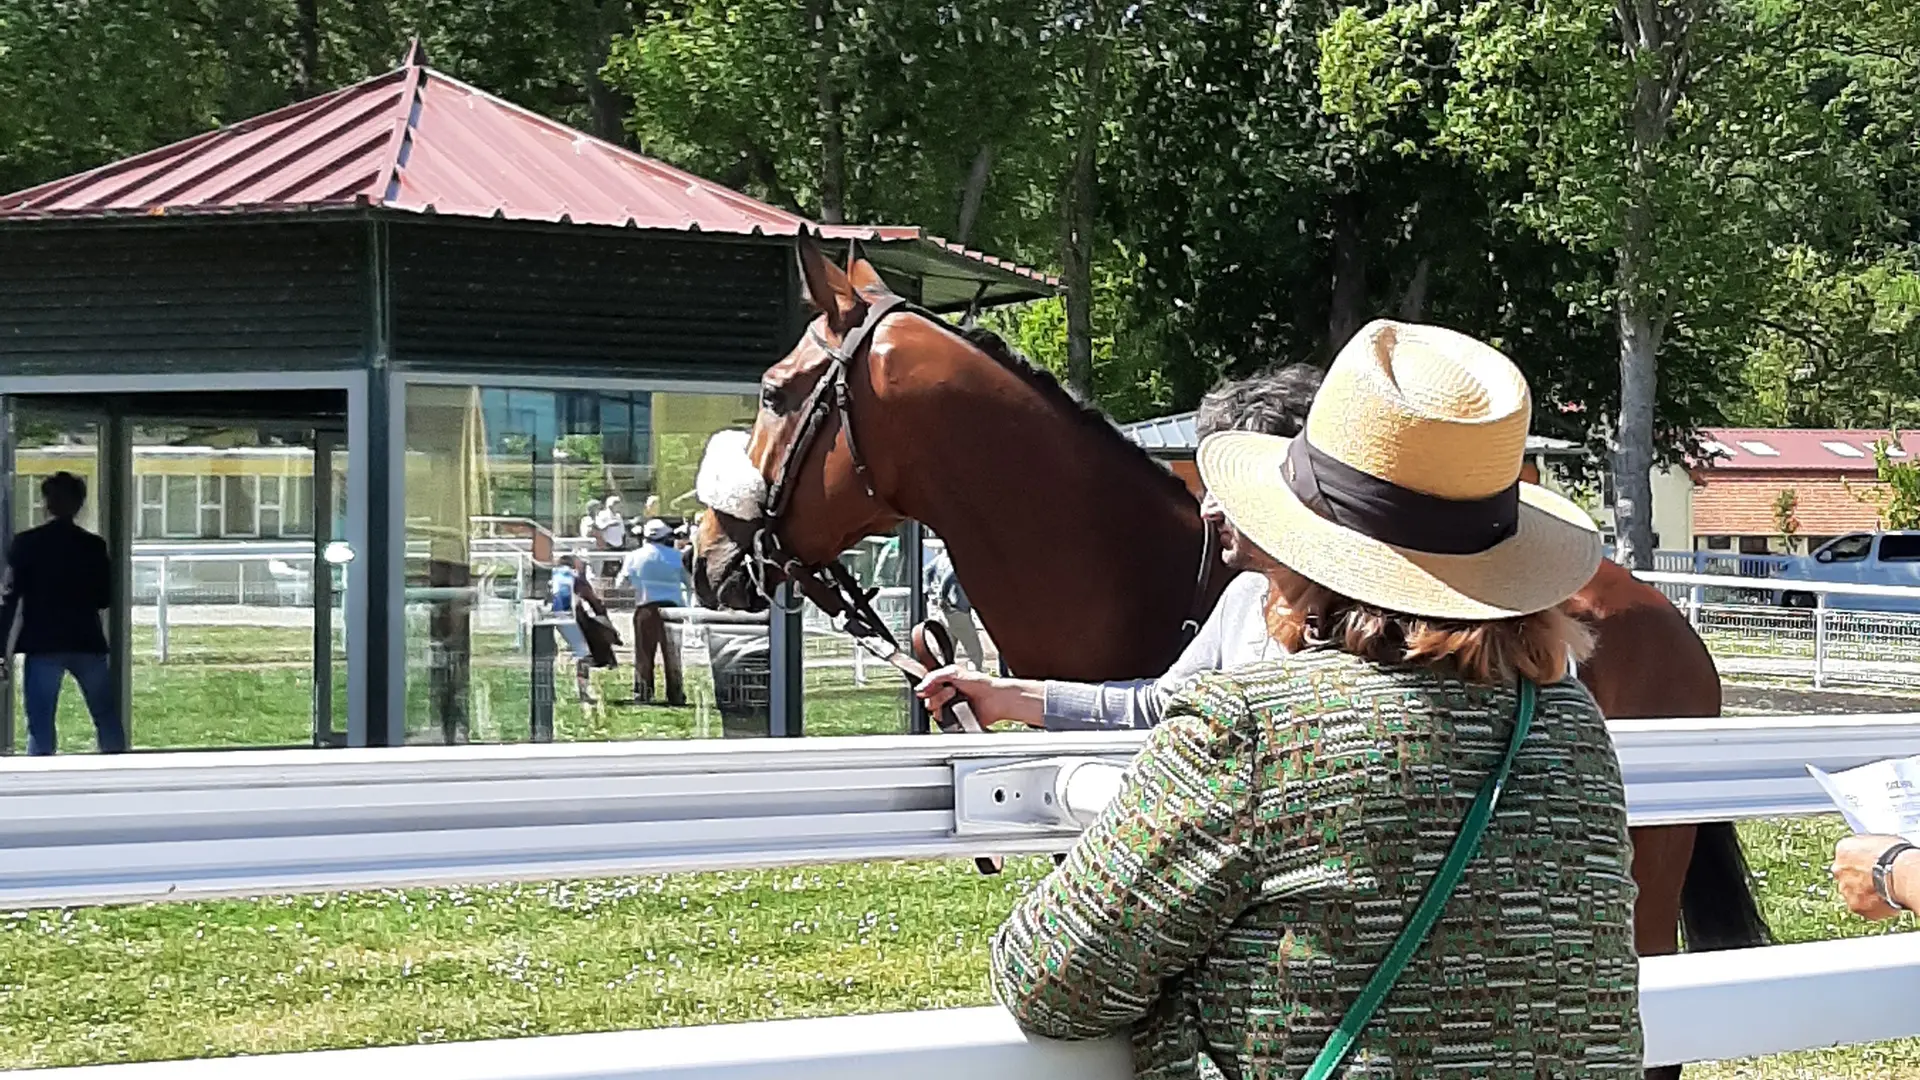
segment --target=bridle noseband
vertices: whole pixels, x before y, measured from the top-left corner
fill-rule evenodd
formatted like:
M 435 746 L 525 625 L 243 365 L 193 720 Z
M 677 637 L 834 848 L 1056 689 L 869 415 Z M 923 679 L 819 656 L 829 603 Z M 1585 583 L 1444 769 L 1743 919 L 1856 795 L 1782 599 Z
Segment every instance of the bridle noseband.
M 774 569 L 830 618 L 843 618 L 845 631 L 861 643 L 885 642 L 886 651 L 869 645 L 870 650 L 900 667 L 900 645 L 871 605 L 880 588 L 864 589 L 838 558 L 822 564 L 806 564 L 793 555 L 779 537 L 779 526 L 789 508 L 797 476 L 830 418 L 838 420 L 855 470 L 869 498 L 879 501 L 868 466 L 857 448 L 852 420 L 848 380 L 852 367 L 870 347 L 873 335 L 888 316 L 900 312 L 918 315 L 949 333 L 960 336 L 952 326 L 935 313 L 891 293 L 873 300 L 859 324 L 843 335 L 838 345 L 827 340 L 816 325 L 810 325 L 808 335 L 827 354 L 828 362 L 804 404 L 805 415 L 768 489 L 762 512 L 747 548 L 747 571 L 754 585 L 775 609 L 790 613 L 798 609 L 782 607 L 769 572 Z M 1195 635 L 1206 616 L 1209 585 L 1220 557 L 1217 531 L 1203 513 L 1202 549 L 1188 618 L 1182 624 L 1182 646 Z
M 804 417 L 768 489 L 762 516 L 750 541 L 747 570 L 755 586 L 774 608 L 789 612 L 796 609 L 782 607 L 768 572 L 774 568 L 829 617 L 845 617 L 847 631 L 857 637 L 878 637 L 897 648 L 897 643 L 871 604 L 879 589 L 863 590 L 838 558 L 821 565 L 807 565 L 791 554 L 780 539 L 778 528 L 791 503 L 795 482 L 813 446 L 832 418 L 839 421 L 855 471 L 869 498 L 878 499 L 867 464 L 858 449 L 851 420 L 849 373 L 861 354 L 870 347 L 872 336 L 886 316 L 905 309 L 945 327 L 944 320 L 894 294 L 872 301 L 860 323 L 842 336 L 837 345 L 827 340 L 816 325 L 809 325 L 809 337 L 824 350 L 829 360 L 804 404 Z

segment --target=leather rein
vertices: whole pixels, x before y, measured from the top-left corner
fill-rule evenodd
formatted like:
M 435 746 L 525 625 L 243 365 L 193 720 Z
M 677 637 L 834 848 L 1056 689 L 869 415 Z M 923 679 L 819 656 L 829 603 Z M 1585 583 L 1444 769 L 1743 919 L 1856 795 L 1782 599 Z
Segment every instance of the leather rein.
M 915 656 L 905 653 L 871 603 L 881 589 L 863 588 L 838 558 L 822 564 L 803 564 L 781 541 L 778 528 L 789 507 L 796 479 L 818 437 L 837 418 L 855 470 L 869 498 L 880 501 L 854 435 L 848 380 L 853 367 L 870 348 L 873 335 L 887 316 L 901 311 L 916 315 L 957 336 L 955 329 L 935 313 L 894 294 L 874 299 L 860 324 L 845 334 L 837 345 L 824 338 L 815 322 L 807 333 L 826 353 L 829 361 L 805 403 L 805 416 L 769 487 L 760 523 L 751 538 L 747 568 L 755 586 L 776 610 L 783 610 L 770 581 L 769 569 L 776 570 L 829 618 L 839 618 L 856 644 L 898 670 L 916 686 L 932 669 L 953 663 L 953 646 L 946 628 L 931 618 L 914 627 L 910 638 Z M 1219 553 L 1217 531 L 1203 515 L 1202 548 L 1188 617 L 1182 624 L 1182 645 L 1192 640 L 1208 613 L 1204 608 Z M 984 730 L 963 699 L 942 708 L 941 726 L 944 730 L 980 733 Z

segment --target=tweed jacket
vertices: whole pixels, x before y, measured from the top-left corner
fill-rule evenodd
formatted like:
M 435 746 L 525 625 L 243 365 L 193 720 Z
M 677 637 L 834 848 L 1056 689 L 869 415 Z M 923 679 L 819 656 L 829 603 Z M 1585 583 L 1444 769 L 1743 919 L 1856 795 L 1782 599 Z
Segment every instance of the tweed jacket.
M 993 941 L 993 992 L 1028 1031 L 1061 1039 L 1131 1032 L 1135 1073 L 1144 1079 L 1300 1077 L 1401 930 L 1456 835 L 1469 804 L 1507 746 L 1517 702 L 1514 689 L 1475 686 L 1419 666 L 1378 664 L 1335 651 L 1315 651 L 1203 678 L 1179 695 L 1128 770 L 1120 792 L 1058 868 L 1020 901 Z M 1348 1058 L 1345 1077 L 1639 1077 L 1642 1064 L 1627 822 L 1619 764 L 1597 705 L 1577 681 L 1541 687 L 1534 722 L 1480 848 L 1441 918 Z

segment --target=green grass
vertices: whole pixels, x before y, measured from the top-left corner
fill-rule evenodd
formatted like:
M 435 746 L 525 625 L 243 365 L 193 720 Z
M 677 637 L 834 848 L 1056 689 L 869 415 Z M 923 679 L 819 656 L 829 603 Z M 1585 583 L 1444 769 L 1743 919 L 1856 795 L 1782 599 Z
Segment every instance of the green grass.
M 170 630 L 168 662 L 156 659 L 152 628 L 136 627 L 133 656 L 133 745 L 141 749 L 235 748 L 312 745 L 311 632 L 293 629 L 225 626 L 180 626 Z M 583 705 L 575 698 L 571 662 L 555 665 L 554 737 L 561 742 L 722 737 L 710 672 L 704 665 L 686 671 L 687 707 L 631 704 L 631 654 L 621 654 L 621 668 L 593 674 L 598 705 Z M 849 668 L 809 667 L 806 678 L 806 721 L 810 735 L 900 733 L 906 724 L 904 681 L 877 663 L 868 669 L 868 685 L 856 687 Z M 476 634 L 469 693 L 469 741 L 481 742 L 525 741 L 530 737 L 533 675 L 530 659 L 513 651 L 510 636 Z M 56 723 L 60 753 L 89 753 L 96 743 L 92 725 L 76 687 L 65 684 Z M 412 658 L 408 689 L 410 738 L 438 742 L 439 727 L 430 727 L 424 657 Z M 334 729 L 345 730 L 346 677 L 343 657 L 334 667 Z M 847 647 L 810 640 L 808 660 L 845 658 Z M 24 718 L 16 711 L 15 747 L 25 747 Z M 656 697 L 664 698 L 664 673 L 656 671 Z
M 957 1006 L 984 1002 L 987 940 L 1018 894 L 1045 869 L 1045 860 L 1015 860 L 1005 876 L 981 878 L 968 863 L 884 864 L 593 881 L 0 914 L 0 1067 L 40 1066 L 439 1041 Z
M 461 1040 L 985 1004 L 988 938 L 1018 895 L 1049 868 L 1044 859 L 1026 859 L 998 878 L 981 878 L 968 862 L 882 863 L 816 868 L 8 913 L 0 919 L 0 1067 L 49 1066 Z M 176 628 L 171 663 L 136 663 L 136 742 L 146 746 L 269 745 L 306 741 L 310 671 L 298 632 L 216 627 Z M 1767 917 L 1783 942 L 1908 930 L 1910 922 L 1870 925 L 1853 918 L 1836 901 L 1824 867 L 1844 826 L 1834 817 L 1743 825 Z M 620 706 L 631 671 L 600 675 L 601 706 L 582 708 L 564 692 L 555 707 L 556 738 L 585 740 L 717 736 L 707 673 L 689 671 L 689 695 L 708 709 Z M 1712 1080 L 1920 1076 L 1920 1039 L 1688 1068 L 1688 1075 Z M 814 668 L 808 673 L 808 729 L 833 734 L 900 730 L 902 685 L 882 668 L 860 689 L 845 669 Z M 528 674 L 523 660 L 484 651 L 474 661 L 474 685 L 506 702 L 494 730 L 474 737 L 522 738 Z M 62 749 L 87 750 L 92 736 L 71 687 L 62 714 Z
M 1017 896 L 1049 868 L 1045 859 L 1023 859 L 998 878 L 980 877 L 967 862 L 893 863 L 450 889 L 387 891 L 241 901 L 23 912 L 0 915 L 0 1031 L 0 1067 L 60 1065 L 478 1039 L 986 1004 L 987 941 Z M 1847 915 L 1834 898 L 1823 868 L 1842 824 L 1822 818 L 1748 824 L 1742 831 L 1763 888 L 1765 912 L 1783 941 L 1803 941 L 1909 929 L 1900 923 L 1870 926 Z M 1709 1078 L 1888 1077 L 1920 1075 L 1920 1039 L 1703 1066 L 1688 1073 Z

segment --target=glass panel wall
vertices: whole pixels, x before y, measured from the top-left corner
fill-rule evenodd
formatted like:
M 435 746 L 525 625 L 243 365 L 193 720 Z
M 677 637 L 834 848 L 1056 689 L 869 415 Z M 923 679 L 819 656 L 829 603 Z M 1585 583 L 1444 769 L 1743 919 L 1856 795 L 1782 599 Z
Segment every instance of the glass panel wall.
M 316 582 L 326 583 L 326 567 L 317 578 L 312 522 L 316 430 L 307 424 L 260 423 L 213 425 L 148 421 L 132 426 L 133 493 L 132 650 L 134 740 L 141 747 L 184 748 L 311 745 L 315 730 Z M 344 682 L 343 663 L 329 674 Z
M 851 637 L 836 630 L 824 613 L 808 601 L 803 608 L 805 678 L 804 683 L 805 733 L 811 735 L 899 734 L 909 731 L 911 692 L 903 675 L 855 644 Z M 910 629 L 910 591 L 917 576 L 906 554 L 906 527 L 902 527 L 890 536 L 867 538 L 840 557 L 863 587 L 880 589 L 872 603 L 897 641 L 906 648 Z
M 38 408 L 17 400 L 10 417 L 14 443 L 14 471 L 8 539 L 47 521 L 40 489 L 41 482 L 58 472 L 69 472 L 86 481 L 88 500 L 77 521 L 83 528 L 99 534 L 100 453 L 101 421 L 97 417 Z M 96 733 L 81 695 L 71 681 L 66 681 L 55 717 L 55 745 L 59 754 L 90 753 L 96 749 Z M 27 753 L 26 721 L 19 687 L 23 680 L 16 678 L 0 684 L 0 694 L 7 697 L 0 714 L 10 726 L 9 738 L 0 741 L 14 753 Z M 11 643 L 10 628 L 0 627 L 0 643 Z
M 724 730 L 711 673 L 708 625 L 686 609 L 684 540 L 673 536 L 660 551 L 642 551 L 641 526 L 656 517 L 672 528 L 690 524 L 699 509 L 692 492 L 700 454 L 714 431 L 750 425 L 758 405 L 755 394 L 701 394 L 643 390 L 553 390 L 527 386 L 412 384 L 406 389 L 407 733 L 410 742 L 439 742 L 718 737 Z M 652 644 L 652 664 L 636 668 L 637 643 Z M 610 644 L 611 668 L 595 664 L 595 644 Z M 650 561 L 644 598 L 637 589 L 640 563 Z M 575 597 L 603 621 L 574 615 Z

